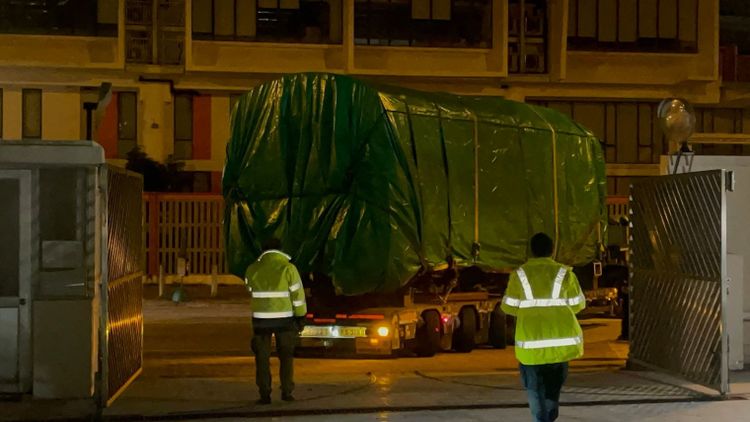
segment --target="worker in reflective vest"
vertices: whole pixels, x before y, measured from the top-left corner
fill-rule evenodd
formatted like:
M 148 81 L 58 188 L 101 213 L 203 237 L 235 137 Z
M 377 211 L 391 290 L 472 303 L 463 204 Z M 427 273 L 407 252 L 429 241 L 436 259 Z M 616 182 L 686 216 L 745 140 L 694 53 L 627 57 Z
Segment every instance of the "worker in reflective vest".
M 515 347 L 516 356 L 520 363 L 521 381 L 527 392 L 531 412 L 535 421 L 553 421 L 558 418 L 560 392 L 568 371 L 568 362 L 583 355 L 583 338 L 581 328 L 575 315 L 585 307 L 585 300 L 576 276 L 571 269 L 551 259 L 554 243 L 547 234 L 539 233 L 532 237 L 530 245 L 533 258 L 512 273 L 502 304 L 502 310 L 507 314 L 516 316 Z
M 304 327 L 304 321 L 307 310 L 303 285 L 296 267 L 290 262 L 291 257 L 281 251 L 281 242 L 277 239 L 271 239 L 264 244 L 264 251 L 256 261 L 247 268 L 245 281 L 252 298 L 252 312 L 253 330 L 252 349 L 255 355 L 256 371 L 256 381 L 260 394 L 259 404 L 271 404 L 271 375 L 270 370 L 271 336 L 275 335 L 277 352 L 280 361 L 281 397 L 283 401 L 293 401 L 293 356 L 298 334 Z

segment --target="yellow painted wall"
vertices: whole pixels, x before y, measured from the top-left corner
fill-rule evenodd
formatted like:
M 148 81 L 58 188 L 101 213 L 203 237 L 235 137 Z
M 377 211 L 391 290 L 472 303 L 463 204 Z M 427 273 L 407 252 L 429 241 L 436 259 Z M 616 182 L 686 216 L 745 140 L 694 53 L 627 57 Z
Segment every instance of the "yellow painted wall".
M 81 128 L 80 124 L 82 111 L 80 89 L 44 89 L 42 93 L 42 138 L 48 140 L 79 140 L 85 138 L 85 133 L 81 135 Z
M 698 0 L 698 54 L 596 52 L 584 51 L 567 51 L 567 80 L 576 83 L 596 83 L 649 84 L 673 84 L 687 82 L 709 82 L 718 80 L 719 4 L 719 0 Z
M 162 83 L 147 83 L 139 85 L 138 92 L 139 138 L 139 143 L 147 154 L 157 161 L 164 162 L 173 151 L 173 135 L 174 127 L 172 95 L 168 84 Z
M 21 139 L 22 129 L 22 98 L 21 87 L 3 86 L 3 126 L 2 135 L 3 139 Z
M 0 66 L 47 66 L 67 68 L 86 68 L 115 69 L 123 67 L 118 49 L 118 38 L 28 35 L 0 35 Z
M 226 156 L 226 147 L 230 134 L 230 100 L 229 96 L 224 96 L 214 95 L 212 98 L 212 111 L 211 115 L 212 139 L 211 161 L 215 164 L 217 169 L 223 168 L 224 163 Z

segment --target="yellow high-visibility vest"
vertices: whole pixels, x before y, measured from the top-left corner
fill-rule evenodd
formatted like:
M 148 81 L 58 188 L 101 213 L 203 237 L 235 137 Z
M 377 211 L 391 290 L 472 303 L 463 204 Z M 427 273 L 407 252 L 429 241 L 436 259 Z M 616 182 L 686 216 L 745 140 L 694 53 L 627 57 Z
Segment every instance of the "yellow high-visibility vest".
M 575 315 L 585 308 L 585 299 L 576 276 L 571 269 L 549 258 L 533 258 L 511 274 L 508 286 L 501 306 L 504 313 L 516 316 L 515 351 L 517 359 L 524 365 L 538 365 L 565 362 L 581 357 L 583 353 L 583 337 L 581 328 Z
M 305 316 L 307 311 L 304 289 L 300 276 L 296 268 L 290 261 L 290 257 L 282 252 L 275 250 L 268 250 L 261 255 L 258 260 L 249 266 L 246 272 L 245 283 L 252 297 L 253 318 L 268 319 L 298 317 Z

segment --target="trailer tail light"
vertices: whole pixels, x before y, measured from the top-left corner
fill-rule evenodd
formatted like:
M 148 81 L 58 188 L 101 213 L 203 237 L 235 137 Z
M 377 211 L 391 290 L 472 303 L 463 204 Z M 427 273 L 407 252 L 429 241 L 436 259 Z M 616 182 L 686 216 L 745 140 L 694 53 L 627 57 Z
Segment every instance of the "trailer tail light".
M 442 322 L 443 324 L 447 324 L 450 320 L 450 315 L 446 314 L 443 314 L 441 317 Z

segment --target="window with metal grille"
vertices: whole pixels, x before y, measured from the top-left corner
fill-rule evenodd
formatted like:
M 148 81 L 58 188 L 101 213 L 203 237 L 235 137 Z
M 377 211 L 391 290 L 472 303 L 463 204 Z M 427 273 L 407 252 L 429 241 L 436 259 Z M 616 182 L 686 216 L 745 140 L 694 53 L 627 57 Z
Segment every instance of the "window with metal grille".
M 127 158 L 127 153 L 137 147 L 137 93 L 124 91 L 118 93 L 117 97 L 118 105 L 117 109 L 118 115 L 118 158 Z
M 84 36 L 103 36 L 112 37 L 117 36 L 118 10 L 118 0 L 77 0 L 55 1 L 4 0 L 0 2 L 0 33 L 19 34 L 61 35 Z
M 355 0 L 355 43 L 361 45 L 466 48 L 492 48 L 492 0 Z
M 25 139 L 40 139 L 42 136 L 42 91 L 39 89 L 22 89 L 22 137 Z
M 636 51 L 653 52 L 673 52 L 680 53 L 697 51 L 698 15 L 699 0 L 569 0 L 568 48 L 572 50 Z
M 668 153 L 668 144 L 662 132 L 657 116 L 658 101 L 597 101 L 529 99 L 527 102 L 556 110 L 570 117 L 592 132 L 602 141 L 606 162 L 622 164 L 659 164 L 661 156 Z M 750 129 L 743 124 L 746 117 L 746 110 L 738 108 L 696 107 L 696 132 L 744 133 Z M 696 144 L 691 146 L 696 154 L 709 155 L 750 155 L 750 146 L 738 145 L 706 145 Z M 609 177 L 609 194 L 626 194 L 632 177 L 622 177 Z
M 174 101 L 174 151 L 173 155 L 175 159 L 182 160 L 187 160 L 192 159 L 193 137 L 193 95 L 188 93 L 175 94 Z
M 508 64 L 510 73 L 545 73 L 547 69 L 547 0 L 509 0 L 509 27 Z
M 337 44 L 342 42 L 342 18 L 343 0 L 192 0 L 192 30 L 194 39 L 203 40 L 224 40 L 332 44 Z

